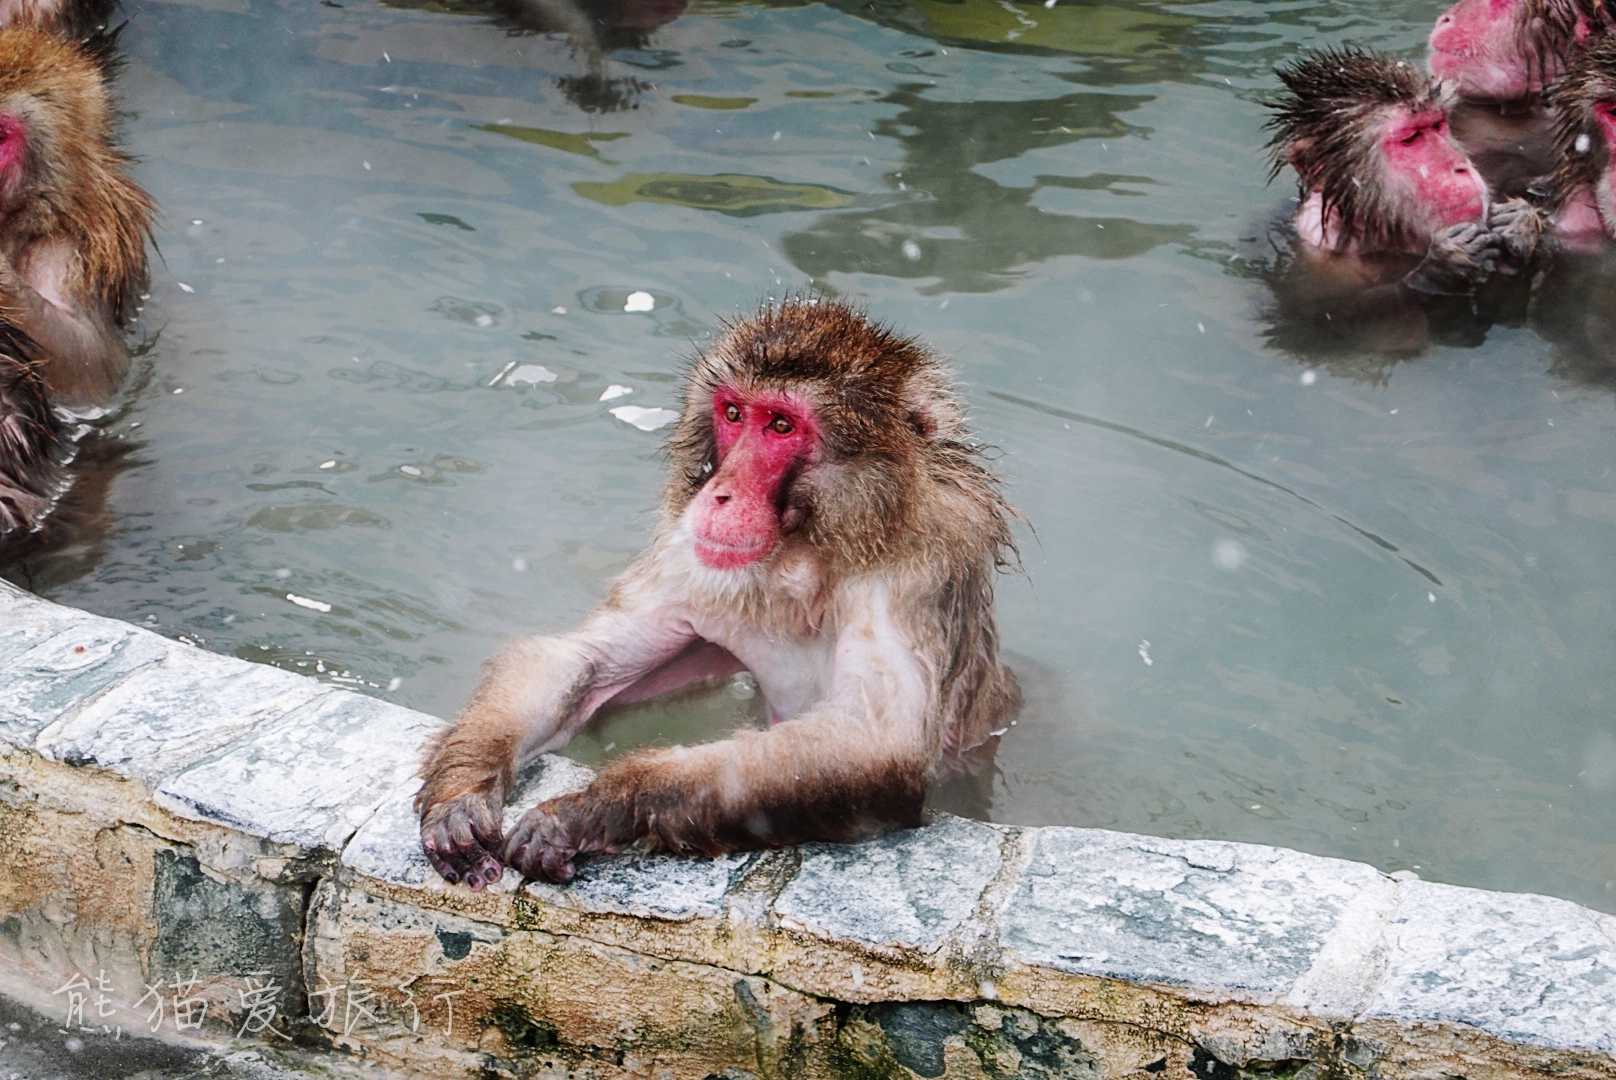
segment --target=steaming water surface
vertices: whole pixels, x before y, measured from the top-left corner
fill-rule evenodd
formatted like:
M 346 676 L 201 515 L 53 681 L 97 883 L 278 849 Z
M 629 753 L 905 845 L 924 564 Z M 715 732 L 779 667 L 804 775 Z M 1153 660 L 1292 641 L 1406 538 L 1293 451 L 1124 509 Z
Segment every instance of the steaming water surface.
M 999 616 L 1030 701 L 999 750 L 990 817 L 1281 844 L 1465 885 L 1545 891 L 1616 911 L 1616 620 L 1616 407 L 1609 276 L 1561 272 L 1497 326 L 1462 319 L 1389 357 L 1310 349 L 1269 325 L 1263 228 L 1291 192 L 1264 184 L 1260 98 L 1274 64 L 1305 46 L 1350 40 L 1415 56 L 1442 2 L 1121 3 L 907 0 L 771 5 L 701 1 L 644 40 L 625 40 L 593 80 L 586 59 L 556 35 L 511 36 L 474 15 L 348 0 L 133 0 L 126 34 L 128 141 L 165 212 L 137 384 L 95 448 L 73 534 L 6 571 L 55 599 L 448 716 L 471 690 L 481 660 L 511 635 L 572 625 L 644 542 L 661 475 L 657 421 L 676 403 L 678 359 L 711 338 L 720 317 L 813 281 L 858 300 L 951 356 L 1030 530 L 1020 532 L 1026 576 L 1003 579 Z M 643 741 L 715 738 L 757 705 L 744 682 L 622 714 L 574 745 L 587 761 Z

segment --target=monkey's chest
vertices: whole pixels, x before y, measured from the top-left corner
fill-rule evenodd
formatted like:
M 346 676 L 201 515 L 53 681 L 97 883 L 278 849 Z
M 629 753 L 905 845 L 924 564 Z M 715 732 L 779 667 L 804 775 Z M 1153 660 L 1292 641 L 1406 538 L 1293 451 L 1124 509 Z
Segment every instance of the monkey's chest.
M 728 633 L 713 627 L 713 632 L 700 634 L 705 639 L 722 646 L 738 659 L 755 678 L 776 721 L 791 718 L 807 711 L 829 694 L 835 654 L 835 637 L 822 633 L 806 639 L 772 638 L 742 633 Z

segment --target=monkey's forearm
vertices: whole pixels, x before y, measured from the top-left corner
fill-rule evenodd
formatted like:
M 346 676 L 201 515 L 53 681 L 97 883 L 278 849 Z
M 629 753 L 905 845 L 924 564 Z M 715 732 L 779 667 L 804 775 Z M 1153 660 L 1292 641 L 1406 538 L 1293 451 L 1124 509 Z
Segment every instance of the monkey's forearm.
M 674 853 L 714 855 L 729 851 L 781 846 L 811 840 L 847 840 L 884 827 L 908 827 L 920 823 L 930 765 L 918 739 L 897 741 L 881 738 L 877 725 L 819 711 L 762 733 L 747 732 L 717 744 L 645 752 L 609 765 L 586 791 L 548 801 L 526 815 L 505 843 L 505 861 L 530 875 L 565 881 L 572 876 L 574 855 L 617 850 L 642 840 Z

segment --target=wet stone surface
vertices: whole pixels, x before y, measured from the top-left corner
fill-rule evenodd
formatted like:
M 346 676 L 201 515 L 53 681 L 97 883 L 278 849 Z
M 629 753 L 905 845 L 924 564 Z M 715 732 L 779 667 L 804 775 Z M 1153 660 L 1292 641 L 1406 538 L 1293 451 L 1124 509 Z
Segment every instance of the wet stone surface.
M 443 721 L 364 696 L 338 691 L 323 696 L 262 727 L 245 738 L 187 768 L 160 786 L 155 801 L 180 816 L 212 821 L 279 843 L 337 850 L 369 819 L 390 793 L 412 779 L 425 738 Z
M 1064 971 L 1158 984 L 1225 988 L 1230 991 L 1283 992 L 1306 972 L 1351 899 L 1380 879 L 1373 867 L 1270 848 L 1210 841 L 1176 841 L 1096 830 L 1040 829 L 1029 867 L 1024 871 L 1001 921 L 1002 940 L 1025 961 Z
M 75 765 L 92 764 L 153 785 L 250 731 L 330 691 L 317 681 L 260 665 L 186 649 L 184 659 L 141 670 L 68 719 L 42 732 L 35 747 L 44 757 Z
M 172 646 L 159 636 L 110 620 L 84 619 L 39 642 L 0 667 L 0 741 L 28 747 L 41 730 L 68 711 L 79 707 L 141 668 L 162 661 Z
M 929 828 L 896 832 L 866 842 L 847 845 L 817 844 L 803 846 L 801 868 L 773 905 L 776 914 L 828 936 L 880 945 L 892 943 L 925 949 L 936 945 L 972 913 L 983 891 L 1000 871 L 1004 833 L 979 823 L 952 816 Z
M 1372 1017 L 1445 1021 L 1471 1025 L 1517 1041 L 1548 1046 L 1616 1051 L 1616 944 L 1595 921 L 1594 913 L 1566 901 L 1535 895 L 1495 893 L 1412 880 L 1401 887 L 1399 905 L 1389 928 L 1391 963 L 1367 1014 Z

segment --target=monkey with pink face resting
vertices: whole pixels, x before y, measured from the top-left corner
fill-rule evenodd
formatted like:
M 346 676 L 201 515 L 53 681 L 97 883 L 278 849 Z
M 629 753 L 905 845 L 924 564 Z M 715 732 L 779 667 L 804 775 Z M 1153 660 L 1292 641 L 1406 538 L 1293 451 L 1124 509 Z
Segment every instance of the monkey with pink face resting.
M 1417 351 L 1428 337 L 1429 312 L 1436 298 L 1471 295 L 1501 269 L 1507 273 L 1522 267 L 1535 251 L 1542 219 L 1523 199 L 1494 203 L 1487 184 L 1447 129 L 1450 101 L 1439 84 L 1410 63 L 1351 48 L 1313 53 L 1277 71 L 1286 90 L 1271 103 L 1273 175 L 1290 166 L 1298 180 L 1298 207 L 1293 220 L 1295 256 L 1274 288 L 1290 318 L 1327 326 L 1332 334 L 1350 336 L 1362 331 L 1382 351 Z
M 1546 97 L 1556 112 L 1555 138 L 1556 166 L 1547 184 L 1547 212 L 1552 233 L 1564 245 L 1581 251 L 1602 248 L 1606 239 L 1616 237 L 1616 36 L 1593 44 L 1574 58 L 1565 73 L 1547 90 Z
M 1011 511 L 982 462 L 943 368 L 925 349 L 834 301 L 808 298 L 780 302 L 733 326 L 689 370 L 684 408 L 670 443 L 672 466 L 651 546 L 613 584 L 605 601 L 572 634 L 521 640 L 492 659 L 470 703 L 427 751 L 417 803 L 424 851 L 444 878 L 480 889 L 512 867 L 529 876 L 567 881 L 577 857 L 639 844 L 672 852 L 705 854 L 859 836 L 882 827 L 918 825 L 928 783 L 1001 728 L 1020 703 L 1016 681 L 1000 660 L 993 606 L 995 572 L 1012 556 Z M 629 702 L 745 669 L 753 674 L 767 699 L 773 726 L 704 745 L 646 750 L 609 764 L 586 790 L 542 803 L 504 836 L 500 810 L 524 761 L 565 746 L 604 704 Z

